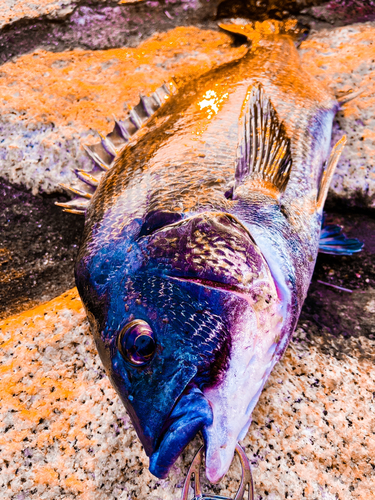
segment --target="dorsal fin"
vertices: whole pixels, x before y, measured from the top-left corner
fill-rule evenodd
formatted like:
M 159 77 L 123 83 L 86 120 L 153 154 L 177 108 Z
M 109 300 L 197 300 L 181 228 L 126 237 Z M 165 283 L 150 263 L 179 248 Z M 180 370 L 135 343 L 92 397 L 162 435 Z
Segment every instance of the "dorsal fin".
M 239 124 L 239 137 L 236 156 L 235 175 L 234 198 L 236 194 L 236 188 L 244 182 L 253 181 L 254 189 L 268 192 L 274 196 L 284 191 L 288 182 L 292 163 L 290 141 L 286 134 L 285 127 L 279 120 L 275 109 L 259 84 L 248 90 Z
M 178 91 L 174 82 L 164 84 L 158 88 L 149 97 L 140 95 L 140 102 L 130 110 L 127 118 L 122 121 L 115 119 L 114 129 L 106 137 L 99 134 L 101 141 L 93 145 L 83 145 L 86 152 L 93 162 L 94 165 L 92 170 L 87 172 L 77 169 L 74 171 L 78 178 L 86 184 L 87 191 L 79 190 L 60 184 L 65 190 L 75 195 L 75 198 L 66 203 L 56 203 L 56 205 L 61 206 L 66 212 L 84 214 L 91 198 L 104 173 L 112 167 L 118 155 L 122 149 L 128 142 L 131 136 L 135 134 L 144 124 L 164 103 L 169 97 Z

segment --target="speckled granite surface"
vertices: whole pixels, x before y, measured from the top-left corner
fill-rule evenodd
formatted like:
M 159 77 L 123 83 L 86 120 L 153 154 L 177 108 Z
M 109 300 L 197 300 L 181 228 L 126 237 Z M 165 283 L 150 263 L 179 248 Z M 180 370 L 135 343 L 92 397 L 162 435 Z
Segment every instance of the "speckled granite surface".
M 190 444 L 166 480 L 157 480 L 147 471 L 148 462 L 127 415 L 103 371 L 90 334 L 81 303 L 75 289 L 48 303 L 0 323 L 1 416 L 0 439 L 0 497 L 5 500 L 48 499 L 123 500 L 132 499 L 177 500 L 180 495 L 183 478 L 199 444 L 199 438 Z M 372 500 L 375 487 L 375 399 L 375 369 L 372 361 L 361 356 L 361 350 L 371 351 L 375 350 L 375 341 L 360 337 L 352 344 L 351 355 L 340 360 L 323 354 L 319 343 L 306 343 L 304 330 L 299 329 L 285 356 L 273 372 L 254 412 L 252 425 L 243 445 L 252 464 L 257 494 L 255 499 Z M 235 462 L 228 477 L 210 490 L 225 495 L 233 494 L 238 486 L 239 466 Z
M 346 104 L 338 115 L 335 123 L 332 144 L 346 134 L 348 141 L 337 168 L 331 187 L 331 192 L 338 196 L 352 200 L 354 205 L 359 200 L 362 204 L 375 208 L 375 41 L 375 23 L 364 23 L 328 30 L 323 30 L 312 34 L 301 46 L 301 56 L 309 71 L 334 90 L 336 94 L 353 90 L 363 89 L 363 94 L 356 99 Z

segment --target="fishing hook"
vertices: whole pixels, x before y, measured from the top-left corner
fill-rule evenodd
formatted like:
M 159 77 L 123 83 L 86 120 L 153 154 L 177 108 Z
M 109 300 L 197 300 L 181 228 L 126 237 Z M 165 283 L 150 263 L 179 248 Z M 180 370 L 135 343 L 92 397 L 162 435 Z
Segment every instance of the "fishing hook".
M 194 496 L 193 500 L 208 500 L 212 499 L 219 500 L 232 500 L 226 497 L 216 495 L 202 494 L 200 482 L 200 469 L 202 461 L 204 449 L 203 445 L 198 451 L 193 460 L 186 477 L 183 488 L 181 500 L 188 500 L 188 492 L 194 475 Z M 250 465 L 246 455 L 241 446 L 237 444 L 236 447 L 236 451 L 239 457 L 242 469 L 241 483 L 234 499 L 235 500 L 243 500 L 247 485 L 248 487 L 248 500 L 254 500 L 254 493 L 253 482 Z

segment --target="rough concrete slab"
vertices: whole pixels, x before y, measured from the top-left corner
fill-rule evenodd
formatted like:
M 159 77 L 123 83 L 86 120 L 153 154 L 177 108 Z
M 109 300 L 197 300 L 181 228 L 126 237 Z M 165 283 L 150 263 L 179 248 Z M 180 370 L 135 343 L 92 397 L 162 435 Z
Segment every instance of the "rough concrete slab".
M 375 41 L 375 23 L 371 22 L 316 32 L 311 34 L 309 38 L 301 44 L 301 53 L 302 59 L 309 71 L 335 91 L 338 96 L 342 92 L 363 89 L 362 95 L 345 105 L 337 116 L 335 124 L 332 145 L 345 134 L 348 140 L 339 164 L 331 186 L 331 193 L 341 198 L 346 198 L 354 204 L 375 208 L 375 202 Z
M 73 12 L 77 5 L 82 3 L 76 0 L 3 0 L 0 6 L 0 29 L 17 21 L 21 20 L 37 18 L 44 16 L 48 16 L 51 18 L 62 18 Z M 136 3 L 144 0 L 118 0 L 117 4 Z M 105 3 L 105 2 L 109 3 L 108 0 L 97 0 L 100 2 Z
M 121 500 L 139 498 L 158 500 L 174 500 L 180 497 L 183 478 L 199 444 L 199 437 L 189 445 L 166 480 L 157 480 L 148 471 L 148 460 L 137 438 L 127 415 L 101 367 L 80 300 L 75 289 L 50 302 L 0 323 L 0 362 L 2 377 L 0 392 L 2 403 L 0 410 L 0 492 L 3 500 L 50 499 Z M 375 341 L 361 336 L 351 344 L 351 355 L 339 359 L 322 353 L 318 343 L 310 343 L 305 340 L 305 332 L 300 329 L 284 357 L 272 374 L 253 415 L 253 422 L 243 445 L 252 464 L 256 490 L 256 499 L 282 500 L 286 498 L 299 499 L 372 500 L 375 486 L 375 464 L 374 415 L 375 371 L 373 360 L 361 356 L 358 345 L 370 353 L 375 347 Z M 241 473 L 236 462 L 227 477 L 217 486 L 211 488 L 215 493 L 233 497 Z
M 0 180 L 0 318 L 19 312 L 42 302 L 48 301 L 74 286 L 74 262 L 83 230 L 84 221 L 82 217 L 71 217 L 53 204 L 59 197 L 48 197 L 34 196 L 25 189 L 21 190 L 6 184 Z
M 6 2 L 3 14 L 3 23 L 9 22 L 0 29 L 0 62 L 5 62 L 15 57 L 41 49 L 57 52 L 79 48 L 95 50 L 128 46 L 138 46 L 140 42 L 148 38 L 157 32 L 164 32 L 179 26 L 201 25 L 215 27 L 214 19 L 218 0 L 208 0 L 136 1 L 132 2 L 117 0 L 35 0 L 34 3 L 17 2 L 14 9 L 9 8 L 10 4 Z
M 303 12 L 310 15 L 314 19 L 337 25 L 338 24 L 352 24 L 358 22 L 362 22 L 374 20 L 375 10 L 375 4 L 374 0 L 331 0 L 322 4 L 311 6 L 302 11 Z

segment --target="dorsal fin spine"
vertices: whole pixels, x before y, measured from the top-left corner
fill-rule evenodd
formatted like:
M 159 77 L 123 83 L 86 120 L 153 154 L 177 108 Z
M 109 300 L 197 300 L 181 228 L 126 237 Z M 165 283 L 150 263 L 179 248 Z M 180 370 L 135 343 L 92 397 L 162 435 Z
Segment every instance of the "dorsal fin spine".
M 126 143 L 127 141 L 128 143 L 130 136 L 128 132 L 124 126 L 123 126 L 121 121 L 115 119 L 115 127 L 117 127 L 118 133 L 122 136 Z
M 65 203 L 60 203 L 58 202 L 54 203 L 58 206 L 62 207 L 65 211 L 73 213 L 79 213 L 84 214 L 89 202 L 89 200 L 80 198 L 76 198 Z M 74 212 L 70 211 L 74 210 Z
M 91 150 L 89 146 L 85 145 L 83 145 L 83 147 L 88 156 L 92 159 L 95 164 L 103 170 L 109 170 L 110 166 L 103 161 L 101 159 L 96 153 Z
M 74 172 L 79 179 L 93 187 L 97 187 L 99 183 L 99 180 L 90 173 L 82 170 L 76 169 L 74 169 Z
M 116 149 L 113 144 L 111 140 L 107 137 L 102 135 L 98 132 L 98 136 L 99 135 L 101 139 L 101 143 L 106 152 L 114 158 L 117 154 Z
M 90 199 L 92 198 L 92 194 L 88 192 L 83 191 L 78 189 L 73 188 L 62 183 L 61 182 L 60 186 L 67 191 L 79 197 L 84 198 Z
M 160 98 L 156 91 L 152 94 L 151 98 L 152 97 L 153 98 L 158 106 L 159 108 L 162 104 L 161 100 Z
M 164 103 L 168 98 L 177 92 L 177 88 L 173 82 L 166 84 L 165 82 L 149 96 L 145 96 L 141 95 L 138 104 L 129 110 L 127 118 L 120 120 L 115 119 L 115 124 L 112 132 L 104 136 L 99 133 L 100 139 L 100 143 L 89 145 L 82 145 L 87 154 L 97 167 L 103 171 L 108 171 L 113 165 L 119 153 L 130 139 L 141 127 Z M 90 198 L 92 198 L 93 193 L 83 191 L 60 184 L 60 186 L 77 197 L 65 203 L 55 203 L 60 206 L 67 212 L 84 214 Z M 78 169 L 73 169 L 78 178 L 89 186 L 91 190 L 96 188 L 101 180 L 95 177 L 98 173 L 94 166 L 94 170 L 88 172 Z M 104 173 L 100 173 L 101 178 Z M 87 203 L 82 203 L 83 199 Z
M 266 127 L 266 138 L 264 146 L 264 150 L 262 150 L 266 153 L 263 155 L 263 160 L 262 167 L 265 166 L 269 165 L 269 170 L 271 174 L 272 167 L 272 164 L 267 162 L 269 162 L 270 150 L 269 143 L 271 134 L 271 130 L 272 122 L 267 122 Z M 269 107 L 270 107 L 268 102 L 267 107 L 267 113 L 269 113 L 270 112 Z
M 153 112 L 155 111 L 152 107 L 151 103 L 149 102 L 150 100 L 148 97 L 144 96 L 141 95 L 140 98 L 143 108 L 145 112 L 148 117 L 152 116 Z
M 140 129 L 142 125 L 142 121 L 137 113 L 134 108 L 130 111 L 130 119 L 137 129 Z

